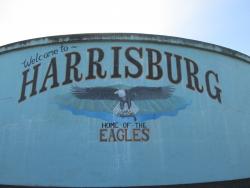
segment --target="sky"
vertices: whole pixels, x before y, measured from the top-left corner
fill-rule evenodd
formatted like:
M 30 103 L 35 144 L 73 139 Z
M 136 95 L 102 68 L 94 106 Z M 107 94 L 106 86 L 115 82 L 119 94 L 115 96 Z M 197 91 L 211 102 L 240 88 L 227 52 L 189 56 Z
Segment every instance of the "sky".
M 0 46 L 10 43 L 33 38 L 68 34 L 91 33 L 113 33 L 117 32 L 122 33 L 142 33 L 163 35 L 179 37 L 197 40 L 211 43 L 234 49 L 250 56 L 250 0 L 0 0 Z

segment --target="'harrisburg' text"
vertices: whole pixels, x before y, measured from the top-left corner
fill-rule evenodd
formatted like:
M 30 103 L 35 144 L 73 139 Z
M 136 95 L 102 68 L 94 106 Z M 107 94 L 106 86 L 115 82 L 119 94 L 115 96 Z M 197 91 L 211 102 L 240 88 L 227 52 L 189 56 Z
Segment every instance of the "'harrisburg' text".
M 202 73 L 199 70 L 198 63 L 191 59 L 183 56 L 166 51 L 162 53 L 159 49 L 136 47 L 124 47 L 114 46 L 109 48 L 109 53 L 103 49 L 98 47 L 94 48 L 89 48 L 82 52 L 75 51 L 66 53 L 63 56 L 63 60 L 56 57 L 51 58 L 47 67 L 44 72 L 40 70 L 41 63 L 36 64 L 31 68 L 25 70 L 22 74 L 22 82 L 19 103 L 26 100 L 27 96 L 31 97 L 44 92 L 50 89 L 73 83 L 96 79 L 104 80 L 105 79 L 138 79 L 140 78 L 157 81 L 162 79 L 166 79 L 166 85 L 171 84 L 179 84 L 183 82 L 185 84 L 186 88 L 201 93 L 206 92 L 210 98 L 221 103 L 221 90 L 219 86 L 219 77 L 217 73 L 212 70 L 208 70 Z M 59 66 L 63 68 L 63 77 L 58 77 L 58 72 Z M 87 74 L 84 76 L 82 67 L 86 70 Z M 108 61 L 104 60 L 107 55 L 110 60 Z M 43 81 L 40 83 L 37 81 L 39 80 Z

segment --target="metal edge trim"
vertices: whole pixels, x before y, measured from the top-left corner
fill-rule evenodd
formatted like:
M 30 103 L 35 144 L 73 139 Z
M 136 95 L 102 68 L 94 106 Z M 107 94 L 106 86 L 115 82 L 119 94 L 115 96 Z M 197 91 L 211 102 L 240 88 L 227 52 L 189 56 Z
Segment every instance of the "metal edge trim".
M 219 188 L 246 188 L 250 186 L 250 178 L 246 178 L 244 179 L 237 179 L 233 180 L 217 181 L 213 182 L 195 183 L 183 184 L 163 185 L 152 185 L 128 186 L 111 186 L 112 188 L 116 188 L 120 187 L 129 188 L 212 188 L 210 187 Z M 66 186 L 49 186 L 29 185 L 8 185 L 0 184 L 0 188 L 44 188 L 66 188 Z M 88 187 L 91 188 L 100 188 L 98 187 Z M 68 185 L 67 188 L 69 188 Z
M 34 47 L 49 45 L 64 43 L 78 43 L 82 42 L 105 41 L 110 41 L 139 42 L 156 43 L 173 45 L 199 49 L 217 53 L 234 58 L 239 59 L 245 62 L 250 63 L 250 56 L 234 50 L 214 44 L 188 39 L 176 37 L 160 35 L 145 34 L 133 33 L 92 33 L 90 34 L 78 34 L 62 35 L 37 38 L 21 41 L 5 45 L 0 47 L 0 55 L 13 51 Z

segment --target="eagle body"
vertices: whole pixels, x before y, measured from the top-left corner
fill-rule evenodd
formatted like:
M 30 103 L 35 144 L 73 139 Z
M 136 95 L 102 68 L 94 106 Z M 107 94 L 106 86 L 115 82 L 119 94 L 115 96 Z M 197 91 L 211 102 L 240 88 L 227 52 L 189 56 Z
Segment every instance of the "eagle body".
M 130 93 L 126 90 L 122 89 L 118 89 L 115 93 L 116 94 L 119 96 L 119 100 L 120 104 L 119 102 L 120 105 L 120 109 L 123 110 L 125 106 L 126 103 L 129 111 L 131 107 L 131 99 L 128 93 Z

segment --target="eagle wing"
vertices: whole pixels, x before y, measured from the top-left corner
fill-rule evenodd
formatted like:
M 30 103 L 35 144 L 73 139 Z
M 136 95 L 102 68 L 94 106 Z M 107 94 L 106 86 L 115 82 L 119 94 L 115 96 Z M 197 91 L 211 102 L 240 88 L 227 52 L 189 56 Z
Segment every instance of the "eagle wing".
M 132 100 L 141 100 L 158 99 L 165 99 L 171 96 L 174 90 L 174 88 L 170 86 L 165 86 L 167 87 L 135 87 L 128 90 L 128 93 Z
M 119 99 L 117 95 L 115 94 L 116 88 L 108 87 L 102 87 L 86 88 L 82 88 L 77 86 L 73 86 L 71 90 L 72 94 L 76 97 L 80 99 L 84 99 L 101 100 L 117 100 Z

